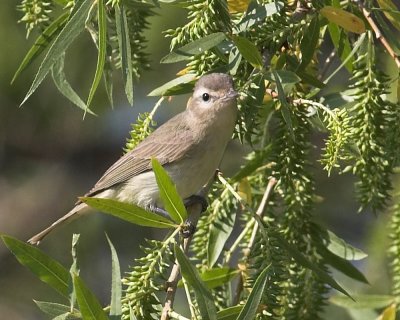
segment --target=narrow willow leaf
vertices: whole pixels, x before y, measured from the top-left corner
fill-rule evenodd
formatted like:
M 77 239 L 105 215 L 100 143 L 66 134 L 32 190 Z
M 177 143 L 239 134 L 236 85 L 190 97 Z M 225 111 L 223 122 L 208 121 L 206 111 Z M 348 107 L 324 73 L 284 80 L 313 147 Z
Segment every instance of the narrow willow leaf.
M 92 2 L 91 0 L 84 0 L 74 14 L 69 20 L 53 42 L 41 64 L 33 82 L 21 105 L 25 103 L 28 98 L 33 94 L 49 72 L 54 64 L 64 53 L 69 46 L 81 32 L 84 29 L 85 21 L 89 12 Z
M 396 320 L 397 305 L 394 303 L 387 307 L 386 307 L 378 318 L 378 320 Z
M 71 276 L 69 285 L 70 287 L 70 310 L 73 310 L 75 307 L 76 299 L 76 295 L 75 288 L 72 281 L 74 275 L 77 274 L 78 276 L 79 272 L 78 262 L 77 253 L 77 248 L 79 241 L 80 234 L 73 234 L 72 243 L 71 254 L 73 262 L 71 266 L 69 271 Z
M 227 216 L 224 215 L 223 217 L 219 216 L 213 222 L 210 228 L 209 236 L 207 244 L 207 253 L 208 267 L 212 268 L 217 261 L 224 247 L 227 240 L 231 234 L 235 223 L 236 217 L 236 210 L 230 210 Z
M 97 0 L 98 12 L 98 28 L 99 32 L 98 43 L 98 56 L 96 69 L 94 79 L 88 96 L 87 105 L 89 107 L 92 101 L 94 95 L 101 80 L 104 68 L 106 56 L 106 52 L 107 42 L 106 43 L 107 35 L 107 25 L 105 7 L 104 0 Z
M 265 18 L 273 15 L 280 11 L 284 7 L 283 2 L 278 1 L 274 1 L 274 2 L 263 5 L 259 5 L 255 2 L 252 3 L 252 6 L 249 7 L 246 13 L 243 17 L 238 24 L 238 28 L 237 33 L 240 33 L 244 31 L 250 30 L 253 26 L 266 20 Z
M 184 222 L 187 218 L 187 212 L 183 202 L 177 191 L 176 187 L 171 179 L 165 170 L 160 164 L 156 158 L 152 158 L 151 162 L 153 170 L 155 174 L 160 194 L 160 197 L 164 205 L 165 210 L 169 213 L 171 217 L 175 222 L 179 224 Z
M 357 248 L 348 243 L 343 239 L 342 239 L 332 232 L 327 229 L 327 234 L 328 238 L 326 240 L 326 247 L 329 251 L 338 256 L 344 259 L 349 260 L 360 260 L 366 258 L 368 255 L 360 249 Z
M 246 302 L 242 310 L 239 315 L 236 319 L 238 320 L 242 320 L 255 319 L 256 313 L 263 295 L 268 275 L 269 266 L 267 266 L 260 274 L 257 278 L 255 283 L 249 296 L 248 297 Z
M 201 315 L 202 319 L 213 320 L 217 319 L 217 314 L 214 302 L 214 299 L 210 292 L 206 286 L 201 280 L 199 275 L 195 267 L 191 263 L 182 250 L 176 243 L 174 247 L 175 256 L 179 264 L 183 278 L 187 281 L 194 291 L 200 315 Z
M 116 250 L 108 236 L 106 235 L 110 248 L 111 252 L 112 264 L 112 279 L 111 294 L 110 313 L 110 317 L 115 320 L 121 318 L 122 310 L 121 300 L 122 294 L 122 287 L 120 267 L 119 261 Z
M 360 309 L 373 309 L 384 308 L 396 302 L 396 298 L 394 296 L 386 295 L 371 295 L 359 294 L 357 295 L 353 295 L 354 300 L 348 298 L 348 297 L 340 295 L 331 296 L 329 300 L 334 304 L 345 308 Z
M 394 3 L 390 0 L 377 0 L 378 3 L 380 8 L 384 10 L 383 12 L 386 17 L 392 24 L 396 29 L 400 31 L 400 14 L 399 10 Z
M 301 78 L 293 72 L 288 70 L 274 70 L 271 72 L 267 72 L 265 75 L 265 79 L 274 82 L 280 81 L 282 87 L 290 85 L 293 85 L 300 82 Z M 284 91 L 287 92 L 289 91 Z
M 351 48 L 350 43 L 348 37 L 339 27 L 339 26 L 331 22 L 329 23 L 328 24 L 328 28 L 329 32 L 332 42 L 334 45 L 338 55 L 340 57 L 341 61 L 344 61 L 349 55 L 351 51 Z M 352 71 L 354 59 L 350 59 L 346 62 L 345 66 L 347 70 L 351 72 Z
M 195 73 L 194 75 L 189 73 L 181 76 L 168 82 L 157 88 L 151 91 L 148 95 L 149 96 L 167 96 L 179 94 L 188 93 L 192 91 L 193 87 L 193 83 L 196 77 Z
M 366 278 L 362 272 L 360 271 L 347 260 L 344 259 L 334 254 L 329 251 L 324 247 L 318 249 L 318 251 L 321 255 L 326 263 L 349 277 L 353 279 L 361 282 L 366 284 L 370 284 Z
M 69 289 L 68 284 L 70 276 L 68 270 L 59 263 L 48 256 L 39 249 L 12 237 L 5 235 L 0 236 L 7 247 L 15 256 L 19 262 L 35 274 L 40 280 L 44 282 L 67 298 L 69 297 Z
M 320 11 L 321 14 L 331 22 L 336 24 L 346 30 L 351 32 L 360 34 L 365 32 L 365 25 L 362 19 L 353 14 L 342 9 L 330 6 L 324 6 Z
M 67 319 L 69 318 L 73 319 L 77 318 L 81 318 L 78 310 L 74 308 L 73 313 L 70 312 L 71 310 L 70 306 L 65 305 L 57 303 L 33 300 L 40 310 L 54 318 L 55 317 L 63 315 L 67 315 Z
M 249 40 L 248 39 L 241 36 L 236 35 L 232 37 L 232 39 L 235 45 L 244 59 L 248 61 L 252 66 L 256 68 L 261 69 L 263 68 L 263 62 L 262 57 L 256 45 L 254 44 Z
M 176 228 L 175 224 L 171 221 L 157 214 L 147 211 L 140 207 L 133 204 L 125 203 L 110 199 L 95 198 L 89 197 L 83 197 L 79 199 L 85 203 L 94 208 L 105 213 L 109 214 L 126 221 L 143 226 L 153 227 L 158 228 Z
M 114 108 L 113 91 L 113 82 L 112 78 L 113 72 L 111 58 L 111 52 L 109 55 L 107 52 L 107 56 L 104 68 L 103 76 L 105 89 L 106 91 L 107 97 L 111 106 L 112 110 Z M 110 46 L 106 47 L 110 50 L 112 50 Z
M 27 68 L 49 45 L 54 38 L 63 27 L 68 19 L 69 13 L 70 12 L 66 12 L 61 15 L 49 25 L 35 41 L 33 45 L 25 56 L 23 60 L 15 73 L 11 82 L 11 85 L 15 81 L 19 74 Z
M 320 268 L 315 264 L 311 262 L 295 247 L 286 241 L 284 238 L 277 234 L 274 235 L 279 239 L 280 243 L 286 250 L 295 261 L 304 267 L 309 269 L 315 273 L 320 279 L 322 281 L 329 285 L 333 288 L 349 297 L 349 298 L 353 299 L 348 292 L 339 285 L 334 278 L 333 278 L 325 271 Z
M 212 289 L 225 284 L 232 280 L 233 278 L 239 274 L 239 270 L 227 267 L 215 267 L 217 268 L 207 269 L 203 272 L 200 275 L 201 280 L 204 282 L 209 289 Z
M 231 307 L 221 310 L 217 313 L 217 319 L 220 320 L 236 320 L 236 319 L 242 310 L 243 309 L 243 305 L 237 305 L 232 307 Z
M 82 315 L 82 319 L 87 320 L 107 320 L 108 318 L 103 309 L 100 303 L 94 294 L 92 293 L 79 276 L 75 275 L 73 279 L 73 282 L 77 297 L 79 308 Z
M 200 39 L 191 42 L 173 51 L 164 57 L 159 61 L 162 63 L 173 63 L 188 60 L 193 56 L 200 54 L 206 51 L 211 49 L 219 44 L 226 39 L 225 35 L 221 32 L 217 32 L 206 36 Z
M 319 20 L 318 16 L 314 16 L 307 28 L 302 39 L 300 44 L 301 56 L 301 63 L 299 67 L 300 70 L 304 70 L 311 61 L 315 53 L 319 38 L 320 34 L 320 29 Z
M 278 94 L 279 101 L 281 102 L 281 110 L 282 116 L 289 130 L 291 136 L 294 141 L 295 139 L 292 120 L 291 115 L 289 108 L 289 105 L 286 99 L 286 95 L 284 90 L 282 84 L 281 78 L 276 70 L 274 70 L 273 73 L 275 82 L 276 82 Z
M 64 71 L 64 64 L 65 54 L 62 54 L 61 56 L 55 63 L 51 69 L 51 73 L 54 83 L 61 94 L 62 94 L 69 100 L 81 109 L 93 115 L 95 115 L 82 100 L 79 96 L 74 90 L 71 86 L 66 78 Z
M 132 71 L 131 50 L 127 20 L 125 8 L 122 3 L 120 5 L 116 4 L 115 8 L 116 28 L 117 32 L 119 48 L 119 52 L 121 60 L 123 78 L 125 87 L 125 92 L 128 100 L 131 105 L 133 105 L 133 75 Z

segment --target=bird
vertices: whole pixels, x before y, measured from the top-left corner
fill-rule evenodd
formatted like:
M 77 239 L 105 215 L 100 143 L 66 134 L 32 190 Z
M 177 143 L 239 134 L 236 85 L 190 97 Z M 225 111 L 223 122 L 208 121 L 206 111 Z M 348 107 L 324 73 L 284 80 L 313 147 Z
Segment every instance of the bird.
M 186 199 L 196 195 L 207 182 L 212 178 L 222 159 L 225 149 L 233 134 L 237 119 L 237 94 L 231 76 L 223 73 L 210 73 L 200 77 L 195 84 L 193 92 L 187 103 L 186 109 L 173 117 L 157 128 L 134 148 L 118 159 L 103 175 L 85 197 L 105 198 L 134 204 L 150 211 L 159 212 L 162 207 L 157 183 L 151 164 L 152 158 L 156 158 L 172 179 L 181 198 Z M 88 205 L 79 200 L 71 210 L 48 227 L 28 240 L 29 244 L 39 244 L 45 236 L 58 227 L 92 211 Z

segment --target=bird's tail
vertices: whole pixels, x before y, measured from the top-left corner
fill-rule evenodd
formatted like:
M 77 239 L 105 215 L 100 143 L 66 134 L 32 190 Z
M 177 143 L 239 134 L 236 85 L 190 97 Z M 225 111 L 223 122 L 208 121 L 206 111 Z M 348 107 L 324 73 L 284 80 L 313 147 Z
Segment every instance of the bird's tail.
M 54 229 L 62 225 L 66 224 L 79 217 L 87 210 L 83 210 L 89 207 L 85 203 L 81 203 L 77 205 L 70 211 L 47 228 L 30 238 L 27 242 L 31 244 L 35 244 L 38 245 L 42 239 Z

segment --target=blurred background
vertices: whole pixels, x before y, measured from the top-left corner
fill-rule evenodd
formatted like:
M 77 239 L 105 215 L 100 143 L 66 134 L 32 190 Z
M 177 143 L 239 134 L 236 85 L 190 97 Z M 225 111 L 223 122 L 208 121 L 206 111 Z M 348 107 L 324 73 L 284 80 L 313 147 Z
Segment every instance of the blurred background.
M 136 120 L 138 112 L 150 111 L 158 99 L 146 96 L 149 91 L 174 78 L 183 65 L 164 65 L 159 63 L 160 58 L 168 53 L 169 41 L 163 37 L 162 31 L 180 24 L 185 15 L 168 8 L 163 8 L 156 17 L 151 18 L 151 28 L 147 31 L 148 49 L 152 63 L 152 69 L 144 73 L 139 83 L 135 85 L 135 100 L 134 107 L 129 106 L 124 96 L 122 82 L 115 82 L 115 110 L 111 109 L 104 91 L 98 90 L 93 104 L 97 117 L 88 116 L 83 120 L 83 112 L 74 106 L 57 91 L 50 79 L 45 80 L 36 92 L 23 106 L 19 106 L 31 84 L 38 66 L 34 65 L 21 75 L 14 84 L 9 85 L 13 75 L 35 38 L 34 34 L 27 40 L 24 25 L 16 23 L 21 16 L 16 9 L 17 1 L 0 1 L 0 232 L 25 240 L 45 227 L 71 209 L 77 197 L 87 192 L 107 168 L 120 156 L 130 129 L 130 124 Z M 385 293 L 389 292 L 385 256 L 385 215 L 374 216 L 370 213 L 357 214 L 358 207 L 354 199 L 352 177 L 335 175 L 329 179 L 319 164 L 314 167 L 317 184 L 317 192 L 324 200 L 317 204 L 315 219 L 352 244 L 361 248 L 369 254 L 368 263 L 361 261 L 357 266 L 364 272 L 371 283 L 370 287 L 357 284 L 343 276 L 337 275 L 340 283 L 353 292 L 364 292 Z M 144 238 L 162 238 L 163 234 L 155 234 L 154 230 L 131 225 L 101 214 L 95 214 L 80 219 L 52 234 L 42 242 L 40 248 L 69 268 L 71 261 L 70 253 L 72 233 L 81 233 L 79 249 L 81 275 L 105 304 L 109 301 L 111 261 L 109 248 L 105 236 L 105 231 L 114 243 L 120 259 L 122 272 L 127 271 L 134 258 L 140 255 L 139 244 L 144 243 Z M 45 319 L 32 300 L 55 301 L 59 298 L 16 260 L 0 242 L 0 319 Z M 86 97 L 95 69 L 97 53 L 87 33 L 83 33 L 67 53 L 67 77 L 81 97 Z M 158 125 L 185 108 L 187 97 L 179 97 L 164 103 L 157 114 L 156 119 Z M 238 142 L 233 142 L 229 149 L 231 162 L 226 170 L 228 174 L 234 171 L 242 161 L 243 152 Z M 326 313 L 326 319 L 348 319 L 350 315 L 338 308 L 329 306 Z M 313 138 L 316 146 L 315 155 L 319 154 L 325 136 L 317 134 Z

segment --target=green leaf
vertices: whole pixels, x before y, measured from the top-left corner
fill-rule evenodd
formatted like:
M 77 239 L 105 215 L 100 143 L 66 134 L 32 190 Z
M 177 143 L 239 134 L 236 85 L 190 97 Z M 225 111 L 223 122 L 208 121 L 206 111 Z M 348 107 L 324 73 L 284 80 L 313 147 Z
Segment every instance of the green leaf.
M 245 38 L 241 36 L 235 35 L 231 37 L 233 41 L 240 53 L 244 58 L 246 60 L 254 67 L 258 69 L 262 69 L 263 67 L 263 62 L 262 57 L 256 45 L 246 38 Z
M 94 79 L 88 96 L 87 105 L 89 107 L 92 101 L 95 92 L 101 80 L 104 68 L 106 55 L 106 49 L 107 45 L 106 41 L 107 37 L 107 27 L 106 14 L 105 9 L 104 0 L 97 0 L 98 10 L 98 30 L 99 35 L 98 40 L 98 57 L 96 69 Z
M 65 54 L 62 54 L 60 58 L 56 61 L 54 65 L 52 66 L 51 73 L 54 83 L 61 94 L 62 94 L 69 100 L 77 106 L 83 110 L 93 115 L 95 115 L 81 99 L 71 86 L 66 78 L 64 71 L 64 62 Z
M 202 319 L 213 320 L 217 319 L 216 313 L 217 315 L 216 309 L 214 303 L 214 299 L 210 292 L 206 286 L 201 280 L 199 275 L 195 267 L 193 266 L 180 247 L 175 243 L 174 248 L 175 256 L 179 264 L 183 278 L 187 281 L 194 291 L 200 314 Z
M 400 14 L 399 10 L 394 3 L 390 0 L 377 0 L 378 3 L 380 8 L 384 10 L 383 12 L 386 17 L 392 24 L 396 29 L 400 31 Z
M 362 272 L 361 272 L 347 260 L 344 259 L 334 254 L 329 251 L 324 247 L 320 247 L 318 251 L 321 255 L 326 263 L 333 267 L 344 274 L 353 279 L 364 283 L 369 284 L 368 280 L 366 278 Z
M 112 243 L 107 234 L 106 236 L 110 247 L 111 252 L 112 264 L 112 280 L 111 293 L 110 314 L 110 318 L 115 319 L 120 319 L 122 312 L 121 300 L 122 294 L 122 287 L 120 267 L 119 260 L 115 248 Z
M 314 55 L 316 47 L 317 46 L 320 34 L 320 28 L 318 16 L 316 15 L 312 19 L 305 32 L 300 44 L 301 56 L 301 63 L 298 70 L 304 70 L 311 61 Z
M 39 249 L 12 237 L 5 235 L 0 236 L 7 247 L 15 256 L 19 262 L 35 274 L 40 280 L 44 282 L 67 298 L 69 297 L 69 289 L 68 284 L 70 276 L 68 270 L 59 263 L 48 256 Z
M 286 95 L 284 90 L 283 87 L 280 75 L 275 69 L 272 74 L 273 74 L 274 81 L 276 82 L 278 94 L 278 98 L 281 103 L 281 110 L 282 116 L 288 128 L 290 133 L 293 140 L 295 140 L 295 136 L 294 133 L 292 120 L 291 115 L 291 113 L 289 109 L 289 105 L 286 99 Z
M 281 83 L 282 87 L 286 86 L 293 85 L 300 82 L 301 80 L 302 79 L 293 72 L 288 70 L 272 70 L 274 71 L 270 71 L 265 74 L 265 79 L 272 82 L 276 82 L 278 81 Z M 285 90 L 286 94 L 290 91 Z
M 179 94 L 188 93 L 192 91 L 193 89 L 193 84 L 196 77 L 195 73 L 194 75 L 189 73 L 179 77 L 166 83 L 163 85 L 151 91 L 148 95 L 149 96 L 167 96 Z
M 57 34 L 64 26 L 69 16 L 69 12 L 66 12 L 61 15 L 49 25 L 35 41 L 33 45 L 25 56 L 13 77 L 11 84 L 14 82 L 21 72 L 25 70 L 48 46 Z
M 286 241 L 281 235 L 275 234 L 283 248 L 287 249 L 286 250 L 296 262 L 314 272 L 320 279 L 322 281 L 329 285 L 333 288 L 347 296 L 352 299 L 349 293 L 344 289 L 326 272 L 320 268 L 315 264 L 311 262 L 295 247 Z
M 239 270 L 227 267 L 215 267 L 217 268 L 207 269 L 203 272 L 200 275 L 201 280 L 205 283 L 208 288 L 211 289 L 218 287 L 227 283 L 232 280 L 235 276 L 239 274 Z
M 132 71 L 131 50 L 129 35 L 129 31 L 127 21 L 125 8 L 122 3 L 120 5 L 116 3 L 115 8 L 116 28 L 117 32 L 119 47 L 119 52 L 121 60 L 121 65 L 124 83 L 125 85 L 125 92 L 128 100 L 131 105 L 133 105 L 133 75 Z
M 267 279 L 269 266 L 264 268 L 264 269 L 257 278 L 255 283 L 249 296 L 248 297 L 246 302 L 242 310 L 239 315 L 236 319 L 239 320 L 243 320 L 254 319 L 263 294 Z
M 42 62 L 37 73 L 33 82 L 21 105 L 25 103 L 28 98 L 33 94 L 49 72 L 56 61 L 62 56 L 69 46 L 75 39 L 80 33 L 84 29 L 85 21 L 89 12 L 92 2 L 91 0 L 84 0 L 74 14 L 69 20 L 54 41 Z
M 109 214 L 126 221 L 143 226 L 153 227 L 158 228 L 175 228 L 176 226 L 173 222 L 157 214 L 147 211 L 140 207 L 133 204 L 125 203 L 110 199 L 95 198 L 89 197 L 83 197 L 79 199 L 85 203 L 94 208 L 105 213 Z
M 105 313 L 100 303 L 94 294 L 92 293 L 79 276 L 75 275 L 73 279 L 73 282 L 77 297 L 78 304 L 82 315 L 82 320 L 107 320 L 108 318 Z
M 230 210 L 227 215 L 218 215 L 211 225 L 207 245 L 207 255 L 208 267 L 213 267 L 220 255 L 233 229 L 235 223 L 236 217 L 236 210 Z
M 217 314 L 217 319 L 220 320 L 236 320 L 237 316 L 239 315 L 243 308 L 243 305 L 236 305 L 236 306 L 225 308 L 227 309 L 220 310 Z
M 331 22 L 329 23 L 328 24 L 328 30 L 333 44 L 336 49 L 337 53 L 343 63 L 347 57 L 349 57 L 351 51 L 351 47 L 347 34 L 340 29 L 339 26 Z M 351 72 L 353 68 L 353 64 L 354 60 L 351 56 L 344 65 L 349 72 Z
M 275 14 L 281 10 L 284 6 L 283 2 L 278 1 L 274 1 L 274 2 L 263 5 L 259 5 L 255 2 L 250 4 L 248 10 L 238 24 L 238 33 L 251 29 L 253 26 L 265 21 L 265 17 L 266 18 Z
M 67 319 L 73 319 L 80 318 L 80 315 L 78 310 L 74 309 L 72 314 L 70 306 L 65 305 L 57 303 L 33 300 L 40 310 L 49 315 L 53 318 L 58 316 L 65 315 Z
M 155 174 L 158 187 L 159 187 L 160 197 L 164 205 L 165 210 L 169 213 L 172 219 L 177 223 L 183 223 L 187 218 L 187 212 L 183 202 L 177 191 L 176 187 L 171 179 L 165 170 L 160 164 L 156 158 L 152 158 L 151 162 L 153 170 Z
M 72 281 L 73 277 L 75 274 L 79 274 L 78 262 L 77 253 L 77 248 L 79 240 L 80 235 L 78 234 L 73 234 L 72 243 L 71 254 L 73 262 L 70 268 L 69 272 L 71 277 L 70 276 L 70 281 L 69 285 L 71 293 L 70 296 L 70 310 L 71 310 L 75 307 L 76 301 L 76 295 L 75 288 L 73 285 Z
M 357 295 L 353 295 L 354 300 L 351 299 L 345 296 L 339 295 L 332 296 L 329 300 L 334 304 L 345 308 L 360 309 L 378 309 L 383 308 L 391 304 L 396 302 L 396 298 L 394 296 L 386 295 L 373 295 L 359 294 Z
M 361 250 L 351 245 L 344 240 L 340 238 L 328 229 L 326 234 L 327 238 L 324 240 L 326 248 L 331 252 L 336 255 L 344 259 L 349 260 L 360 260 L 366 258 L 368 255 Z
M 164 57 L 159 61 L 162 63 L 174 63 L 182 61 L 189 60 L 193 56 L 200 54 L 206 51 L 211 49 L 219 44 L 226 39 L 225 35 L 221 32 L 216 32 L 218 33 L 213 33 L 202 38 L 191 42 L 173 51 Z

